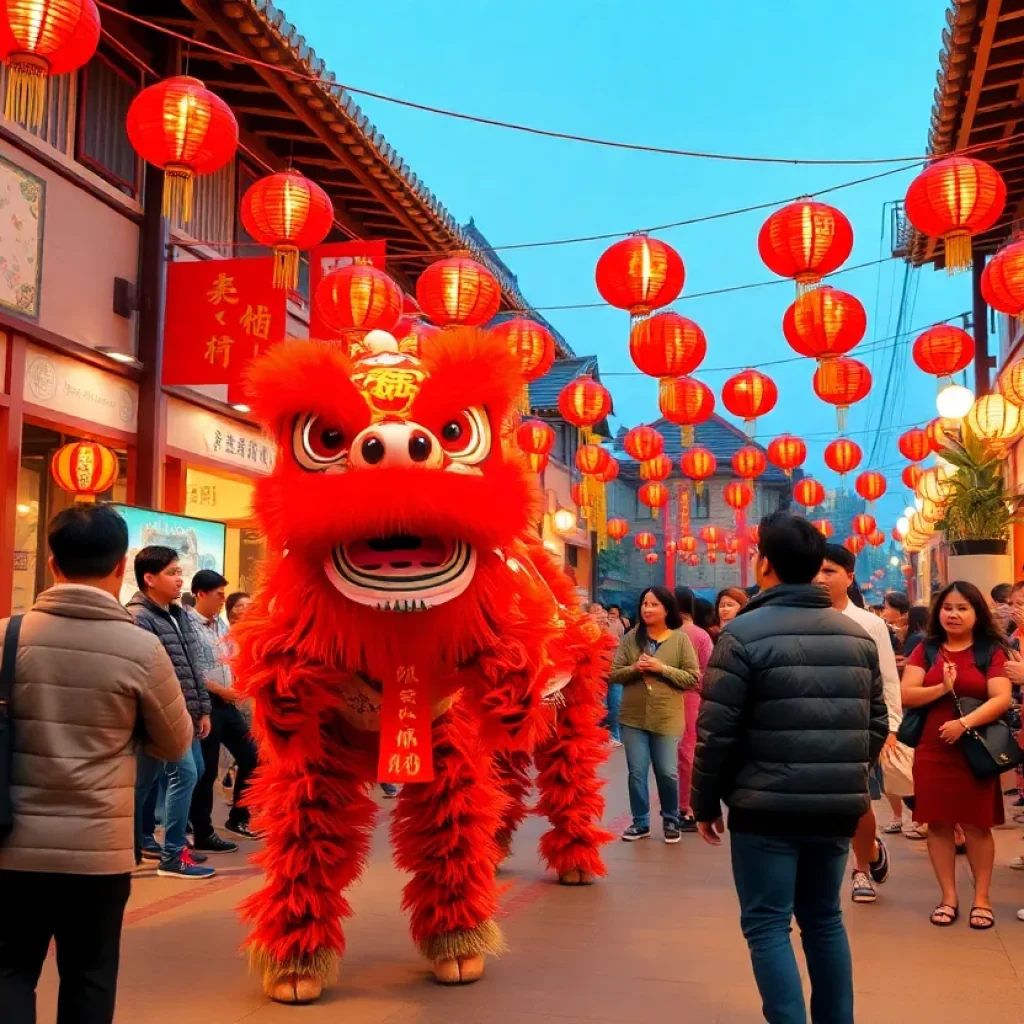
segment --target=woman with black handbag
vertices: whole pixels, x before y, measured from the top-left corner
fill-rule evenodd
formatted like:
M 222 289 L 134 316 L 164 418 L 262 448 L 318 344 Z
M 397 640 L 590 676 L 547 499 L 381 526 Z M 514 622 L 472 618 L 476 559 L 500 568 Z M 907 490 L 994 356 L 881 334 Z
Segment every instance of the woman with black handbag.
M 994 926 L 990 892 L 995 850 L 991 829 L 1004 821 L 999 768 L 1001 758 L 1013 756 L 998 744 L 1012 696 L 1002 638 L 981 592 L 970 583 L 957 581 L 948 585 L 933 601 L 927 637 L 909 656 L 901 684 L 905 709 L 928 709 L 916 748 L 914 768 L 915 818 L 929 825 L 928 850 L 941 891 L 941 902 L 931 915 L 931 923 L 941 927 L 953 925 L 959 914 L 955 880 L 955 826 L 960 823 L 967 837 L 967 853 L 975 879 L 975 896 L 969 919 L 970 928 L 983 931 Z

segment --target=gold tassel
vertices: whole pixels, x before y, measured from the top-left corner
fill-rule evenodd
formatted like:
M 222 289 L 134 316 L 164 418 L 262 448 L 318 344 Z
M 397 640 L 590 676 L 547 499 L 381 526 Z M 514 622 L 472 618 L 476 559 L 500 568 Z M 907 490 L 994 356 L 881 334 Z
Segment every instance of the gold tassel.
M 163 215 L 173 222 L 185 224 L 191 220 L 194 188 L 194 173 L 190 168 L 180 165 L 169 165 L 165 170 L 165 182 L 163 198 Z
M 947 274 L 952 275 L 964 271 L 971 265 L 972 257 L 971 235 L 967 232 L 960 229 L 944 236 L 945 246 L 945 259 Z
M 693 446 L 695 438 L 695 431 L 693 425 L 686 425 L 681 428 L 681 442 L 684 450 Z
M 795 279 L 796 283 L 796 294 L 798 298 L 808 292 L 821 286 L 822 282 L 821 277 L 814 273 L 797 275 Z
M 529 415 L 530 411 L 529 388 L 529 384 L 524 384 L 520 394 L 518 405 L 518 410 L 525 415 Z
M 297 288 L 299 277 L 299 252 L 297 248 L 290 246 L 278 246 L 273 249 L 274 261 L 273 278 L 272 283 L 273 287 L 279 289 L 283 288 L 293 290 Z
M 28 54 L 22 54 L 12 59 L 8 66 L 8 80 L 5 101 L 5 117 L 36 133 L 41 127 L 45 110 L 48 67 L 47 62 Z
M 844 435 L 846 428 L 848 406 L 839 406 L 837 409 L 837 424 L 839 433 Z
M 704 492 L 704 483 L 701 479 L 695 482 L 695 492 L 698 496 L 702 496 Z

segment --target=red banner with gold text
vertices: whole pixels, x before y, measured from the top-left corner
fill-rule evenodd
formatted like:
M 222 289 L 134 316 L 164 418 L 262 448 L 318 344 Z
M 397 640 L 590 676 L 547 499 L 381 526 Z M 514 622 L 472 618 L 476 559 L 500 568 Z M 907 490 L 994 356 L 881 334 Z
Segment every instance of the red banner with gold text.
M 382 681 L 382 695 L 380 717 L 380 742 L 378 768 L 378 781 L 386 783 L 430 782 L 434 776 L 432 753 L 432 701 L 428 681 L 420 676 L 414 664 L 398 667 L 395 679 Z

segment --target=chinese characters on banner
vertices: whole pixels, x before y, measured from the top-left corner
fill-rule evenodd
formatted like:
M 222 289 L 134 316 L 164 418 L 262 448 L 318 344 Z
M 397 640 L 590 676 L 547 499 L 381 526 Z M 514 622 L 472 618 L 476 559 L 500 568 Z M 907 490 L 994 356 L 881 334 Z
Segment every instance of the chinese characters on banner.
M 434 774 L 432 755 L 432 705 L 429 682 L 420 678 L 415 666 L 400 666 L 394 680 L 383 681 L 380 717 L 380 749 L 378 767 L 378 782 L 389 783 L 429 782 L 433 780 Z
M 274 343 L 284 340 L 287 326 L 287 290 L 272 288 L 273 257 L 251 259 L 213 260 L 171 263 L 168 269 L 165 326 L 165 348 L 162 384 L 170 386 L 227 384 L 229 401 L 241 401 L 241 382 L 245 368 L 250 361 Z
M 319 315 L 314 301 L 317 287 L 324 276 L 356 261 L 367 263 L 382 271 L 386 270 L 386 241 L 359 242 L 325 243 L 311 250 L 309 279 L 310 313 L 309 338 L 319 340 L 332 340 L 336 334 Z

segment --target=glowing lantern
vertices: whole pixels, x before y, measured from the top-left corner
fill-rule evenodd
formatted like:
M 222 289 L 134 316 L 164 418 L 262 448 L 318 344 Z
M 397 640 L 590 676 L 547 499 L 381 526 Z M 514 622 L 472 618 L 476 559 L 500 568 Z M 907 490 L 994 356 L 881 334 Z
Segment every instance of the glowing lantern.
M 986 265 L 981 278 L 981 289 L 983 297 L 989 306 L 998 311 L 1019 319 L 1024 315 L 1024 239 L 1012 242 L 996 252 Z
M 879 499 L 885 494 L 887 486 L 886 477 L 877 471 L 867 471 L 860 474 L 855 481 L 855 487 L 857 494 L 867 502 L 871 503 Z
M 703 527 L 700 531 L 700 538 L 707 546 L 710 549 L 716 548 L 719 544 L 723 542 L 725 534 L 721 528 L 711 525 Z
M 827 375 L 821 365 L 815 372 L 813 380 L 814 391 L 822 400 L 837 407 L 837 423 L 840 431 L 845 430 L 846 412 L 849 406 L 865 398 L 870 391 L 872 381 L 869 369 L 862 363 L 852 358 L 840 357 L 830 362 Z
M 604 473 L 612 459 L 608 450 L 596 444 L 586 444 L 579 447 L 576 452 L 575 459 L 576 468 L 582 473 L 597 476 Z
M 371 330 L 391 331 L 400 320 L 402 307 L 402 293 L 396 282 L 386 273 L 367 263 L 351 263 L 324 276 L 318 284 L 314 298 L 318 311 L 330 328 L 343 334 L 352 331 L 367 332 Z
M 0 6 L 0 57 L 7 67 L 7 84 L 5 102 L 5 116 L 35 132 L 41 127 L 45 111 L 46 78 L 73 72 L 84 66 L 96 52 L 100 35 L 100 16 L 93 0 L 5 0 Z
M 783 316 L 783 332 L 789 345 L 800 355 L 816 359 L 824 370 L 836 357 L 849 353 L 863 339 L 867 325 L 867 318 L 863 305 L 853 295 L 824 285 L 798 296 Z
M 696 493 L 703 494 L 703 482 L 715 473 L 717 466 L 717 461 L 714 455 L 704 447 L 696 447 L 690 449 L 683 454 L 681 461 L 681 470 L 683 474 L 696 482 Z
M 391 332 L 399 345 L 399 352 L 421 358 L 424 354 L 429 343 L 437 339 L 442 333 L 442 329 L 430 323 L 420 315 L 411 316 L 404 312 L 400 319 Z
M 859 444 L 846 438 L 839 438 L 829 443 L 824 452 L 824 461 L 830 469 L 842 476 L 856 469 L 862 461 L 863 454 Z
M 807 448 L 805 442 L 798 437 L 789 434 L 777 437 L 769 443 L 767 451 L 769 460 L 784 472 L 787 477 L 791 476 L 794 469 L 802 465 L 807 455 Z
M 116 481 L 118 474 L 118 461 L 115 453 L 102 445 L 92 442 L 78 442 L 65 445 L 53 454 L 50 466 L 53 479 L 62 489 L 78 496 L 79 500 L 94 501 L 96 495 L 110 490 Z
M 897 543 L 901 543 L 903 536 L 898 527 L 894 527 L 890 534 L 891 539 Z
M 607 535 L 618 543 L 629 534 L 629 522 L 625 519 L 616 517 L 608 520 L 606 527 Z
M 194 181 L 197 176 L 212 174 L 233 160 L 238 144 L 238 125 L 228 105 L 209 90 L 197 79 L 185 76 L 175 76 L 158 82 L 142 90 L 133 100 L 128 111 L 126 125 L 130 142 L 137 153 L 149 163 L 164 170 L 163 214 L 169 218 L 187 223 L 191 218 Z
M 664 447 L 664 440 L 661 434 L 651 426 L 642 425 L 628 430 L 623 439 L 623 447 L 627 454 L 639 462 L 646 462 L 663 453 Z
M 778 399 L 778 390 L 773 380 L 759 371 L 752 369 L 747 369 L 730 378 L 723 384 L 722 397 L 723 404 L 729 412 L 743 420 L 749 432 L 753 432 L 757 418 L 770 412 L 775 406 Z
M 826 204 L 809 200 L 803 200 L 783 207 L 770 215 L 759 232 L 758 249 L 762 260 L 769 270 L 782 277 L 794 278 L 799 292 L 817 284 L 822 277 L 839 269 L 852 252 L 853 234 L 849 220 L 838 210 Z
M 709 550 L 706 555 L 706 559 L 709 564 L 717 564 L 717 553 L 713 550 Z
M 577 482 L 572 484 L 571 489 L 571 494 L 572 500 L 579 510 L 585 513 L 591 504 L 591 499 L 582 483 Z
M 970 335 L 962 329 L 949 324 L 939 324 L 925 331 L 915 340 L 911 354 L 916 365 L 926 373 L 942 378 L 948 378 L 968 366 L 974 357 L 975 345 Z
M 677 546 L 675 541 L 670 540 L 666 542 L 665 547 L 665 551 L 666 555 L 674 556 L 676 554 Z
M 675 250 L 664 242 L 642 235 L 635 235 L 612 244 L 599 258 L 596 268 L 596 282 L 598 290 L 604 300 L 614 307 L 627 310 L 634 316 L 643 316 L 674 301 L 682 291 L 685 275 L 683 261 Z
M 669 499 L 669 490 L 662 482 L 653 481 L 643 484 L 638 491 L 638 500 L 650 508 L 653 516 L 657 516 L 657 510 L 665 506 Z
M 845 547 L 855 555 L 859 555 L 866 545 L 866 541 L 863 536 L 855 535 L 846 538 L 843 542 L 843 546 Z
M 726 552 L 730 554 L 735 554 L 739 549 L 739 542 L 738 538 L 732 535 L 724 537 L 723 547 Z
M 940 476 L 935 468 L 929 468 L 922 473 L 915 491 L 920 498 L 933 502 L 938 505 L 944 504 L 948 498 L 951 491 L 951 484 Z
M 875 518 L 868 514 L 859 514 L 853 518 L 852 527 L 855 534 L 863 537 L 867 537 L 877 529 L 877 524 Z
M 723 491 L 723 499 L 727 505 L 738 511 L 745 509 L 753 501 L 754 493 L 749 484 L 738 481 L 732 481 L 726 485 Z
M 708 420 L 713 413 L 715 405 L 714 393 L 707 386 L 693 377 L 684 377 L 662 380 L 659 386 L 659 408 L 664 418 L 681 428 L 682 446 L 686 448 L 693 444 L 695 426 Z
M 637 548 L 641 550 L 648 550 L 656 546 L 657 540 L 654 534 L 649 532 L 641 532 L 634 536 L 634 543 Z
M 901 454 L 912 462 L 921 461 L 932 451 L 928 432 L 924 429 L 912 428 L 901 435 L 898 440 L 898 447 Z
M 921 517 L 926 524 L 933 526 L 940 522 L 944 515 L 944 512 L 941 506 L 935 502 L 928 499 L 922 499 L 919 511 Z
M 812 525 L 826 538 L 832 537 L 834 533 L 834 528 L 831 522 L 826 519 L 818 519 L 812 521 Z
M 550 452 L 554 444 L 556 437 L 554 429 L 548 424 L 540 420 L 533 419 L 522 422 L 517 431 L 517 441 L 521 450 L 528 454 L 546 454 Z
M 825 498 L 825 491 L 823 486 L 820 482 L 809 477 L 805 477 L 796 483 L 793 489 L 793 496 L 796 503 L 804 506 L 809 509 L 821 504 Z
M 1024 407 L 1024 361 L 1017 361 L 1007 366 L 999 375 L 997 384 L 999 392 L 1006 401 L 1017 407 Z
M 973 433 L 985 443 L 997 449 L 1005 446 L 1019 435 L 1024 427 L 1021 408 L 1007 401 L 1001 394 L 990 394 L 977 398 L 966 418 L 966 422 Z
M 677 543 L 677 548 L 680 553 L 689 554 L 696 552 L 697 546 L 697 539 L 691 536 L 687 536 L 679 539 Z
M 724 558 L 725 563 L 731 565 L 736 564 L 737 558 L 736 553 L 727 553 Z
M 642 462 L 640 466 L 640 479 L 647 481 L 664 481 L 672 472 L 672 460 L 663 453 L 653 458 Z
M 544 472 L 549 464 L 550 457 L 547 453 L 543 454 L 527 453 L 526 458 L 531 471 L 538 474 Z
M 958 421 L 938 417 L 930 422 L 925 429 L 931 451 L 940 455 L 946 448 L 949 439 L 956 439 L 959 435 L 960 425 Z
M 272 249 L 274 257 L 273 287 L 296 289 L 299 277 L 299 253 L 319 245 L 327 236 L 333 226 L 334 212 L 331 200 L 321 187 L 297 171 L 289 169 L 260 179 L 248 188 L 242 199 L 240 213 L 244 229 L 255 241 Z
M 577 526 L 577 514 L 570 510 L 565 508 L 558 508 L 555 512 L 553 518 L 553 525 L 556 532 L 560 534 L 565 534 L 576 530 Z
M 989 164 L 971 157 L 955 156 L 935 161 L 927 166 L 909 186 L 905 202 L 906 216 L 913 226 L 924 234 L 944 240 L 947 272 L 952 273 L 969 267 L 971 260 L 971 237 L 992 227 L 1002 214 L 1006 200 L 1006 186 L 1000 174 Z
M 498 311 L 501 300 L 501 288 L 494 276 L 480 263 L 465 256 L 457 256 L 434 262 L 426 268 L 417 280 L 416 297 L 421 308 L 431 321 L 441 327 L 458 326 L 480 326 L 491 320 Z
M 619 477 L 620 469 L 618 462 L 614 458 L 610 458 L 606 467 L 600 472 L 594 475 L 597 480 L 604 484 L 610 483 Z
M 691 374 L 696 370 L 706 355 L 707 343 L 704 333 L 696 323 L 671 311 L 666 311 L 636 322 L 630 331 L 630 354 L 636 366 L 645 374 L 659 379 Z
M 659 556 L 657 552 L 650 551 L 644 554 L 645 560 L 647 563 L 652 565 L 657 563 L 659 560 Z
M 547 328 L 533 320 L 522 317 L 514 317 L 499 324 L 488 333 L 497 343 L 506 345 L 519 361 L 520 371 L 524 379 L 529 382 L 544 376 L 551 368 L 555 360 L 555 340 L 553 335 Z
M 751 446 L 745 446 L 735 451 L 731 461 L 733 469 L 738 476 L 745 479 L 753 479 L 761 475 L 767 467 L 767 460 L 763 451 L 759 448 Z
M 579 428 L 590 428 L 606 418 L 612 410 L 611 396 L 603 386 L 588 375 L 584 375 L 566 385 L 559 394 L 558 405 L 559 411 L 563 419 Z

